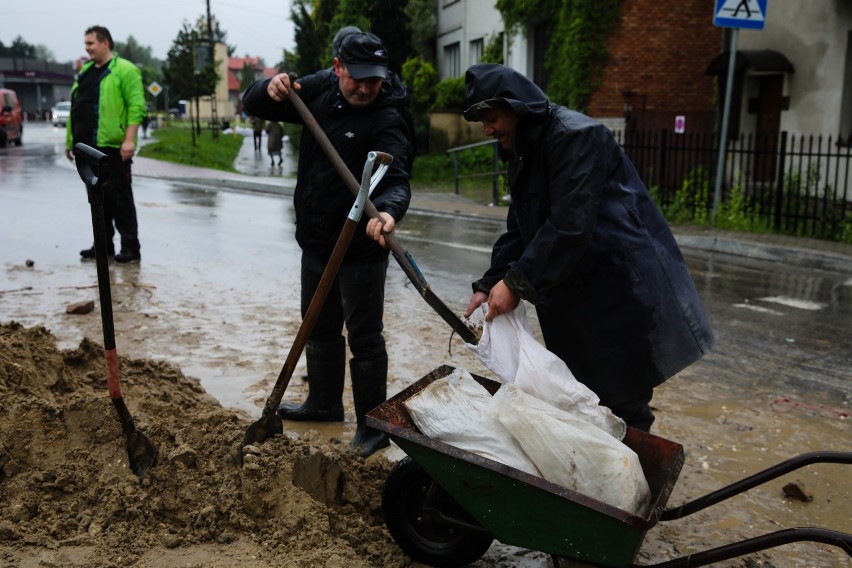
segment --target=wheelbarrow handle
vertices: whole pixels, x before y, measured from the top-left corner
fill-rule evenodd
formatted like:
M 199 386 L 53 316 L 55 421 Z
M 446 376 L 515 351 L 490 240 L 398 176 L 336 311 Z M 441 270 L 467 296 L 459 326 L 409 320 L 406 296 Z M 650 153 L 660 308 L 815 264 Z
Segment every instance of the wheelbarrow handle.
M 663 521 L 678 519 L 704 509 L 712 505 L 739 494 L 787 473 L 814 463 L 825 463 L 852 464 L 852 452 L 826 451 L 816 451 L 798 455 L 734 483 L 685 504 L 663 511 L 659 518 Z

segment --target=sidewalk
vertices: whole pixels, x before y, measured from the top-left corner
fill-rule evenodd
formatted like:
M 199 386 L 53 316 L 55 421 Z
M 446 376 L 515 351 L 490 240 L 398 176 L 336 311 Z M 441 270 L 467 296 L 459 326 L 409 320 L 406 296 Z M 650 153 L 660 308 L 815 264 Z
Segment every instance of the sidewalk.
M 793 264 L 810 268 L 852 273 L 852 244 L 781 235 L 733 232 L 693 226 L 681 225 L 672 228 L 679 245 L 684 248 L 724 253 L 756 259 Z M 218 188 L 291 196 L 295 187 L 295 164 L 285 156 L 285 166 L 270 168 L 264 148 L 259 154 L 254 151 L 252 138 L 246 137 L 235 164 L 242 173 L 237 174 L 182 165 L 146 158 L 134 157 L 133 175 L 209 185 Z M 414 183 L 410 210 L 421 213 L 485 219 L 505 223 L 507 208 L 477 204 L 453 193 L 431 192 Z

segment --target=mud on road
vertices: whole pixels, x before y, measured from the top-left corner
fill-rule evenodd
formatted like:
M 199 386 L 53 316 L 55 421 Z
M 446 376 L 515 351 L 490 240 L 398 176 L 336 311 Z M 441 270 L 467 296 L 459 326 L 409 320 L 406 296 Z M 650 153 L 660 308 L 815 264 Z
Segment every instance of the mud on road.
M 381 487 L 393 464 L 393 451 L 363 460 L 346 453 L 346 439 L 313 431 L 291 432 L 253 448 L 243 468 L 238 465 L 236 450 L 251 419 L 244 412 L 223 408 L 199 383 L 168 362 L 120 357 L 124 395 L 138 428 L 159 448 L 159 463 L 141 483 L 129 469 L 123 434 L 105 389 L 103 355 L 100 345 L 86 338 L 74 349 L 59 349 L 56 337 L 43 327 L 9 323 L 0 328 L 0 567 L 86 566 L 163 568 L 176 566 L 317 567 L 417 566 L 397 548 L 383 525 L 380 501 Z M 817 420 L 840 439 L 848 439 L 848 426 L 826 407 L 773 409 L 752 406 L 707 385 L 701 394 L 693 392 L 697 375 L 662 388 L 656 404 L 663 437 L 687 441 L 687 463 L 669 502 L 673 505 L 755 472 L 755 464 L 771 465 L 778 457 L 808 444 L 807 423 Z M 756 494 L 650 530 L 637 561 L 641 563 L 663 561 L 786 526 L 821 525 L 849 532 L 849 472 L 830 464 L 800 475 L 815 498 L 806 504 L 783 496 L 784 477 L 757 490 Z M 718 564 L 722 566 L 848 566 L 848 558 L 835 548 L 807 543 Z M 476 566 L 527 567 L 550 565 L 543 554 L 497 545 Z

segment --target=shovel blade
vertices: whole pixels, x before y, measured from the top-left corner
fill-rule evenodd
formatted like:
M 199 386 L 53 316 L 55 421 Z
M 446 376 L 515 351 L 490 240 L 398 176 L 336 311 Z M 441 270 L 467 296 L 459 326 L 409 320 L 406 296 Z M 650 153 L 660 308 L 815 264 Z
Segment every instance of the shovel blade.
M 126 435 L 127 443 L 126 443 L 129 459 L 130 469 L 141 479 L 156 465 L 158 458 L 158 450 L 148 438 L 140 432 L 135 431 Z
M 283 423 L 280 417 L 275 413 L 270 413 L 263 416 L 257 421 L 250 425 L 246 431 L 241 448 L 250 444 L 260 443 L 274 436 L 283 434 Z

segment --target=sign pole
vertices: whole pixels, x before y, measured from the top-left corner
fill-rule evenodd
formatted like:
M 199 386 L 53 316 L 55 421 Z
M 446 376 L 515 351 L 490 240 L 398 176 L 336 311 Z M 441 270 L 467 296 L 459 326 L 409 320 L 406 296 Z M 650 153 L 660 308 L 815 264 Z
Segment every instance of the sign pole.
M 712 216 L 712 224 L 716 224 L 720 202 L 721 194 L 721 184 L 725 169 L 728 129 L 733 84 L 738 40 L 739 28 L 732 28 L 729 64 L 728 65 L 721 131 L 719 141 L 719 145 L 715 183 Z

